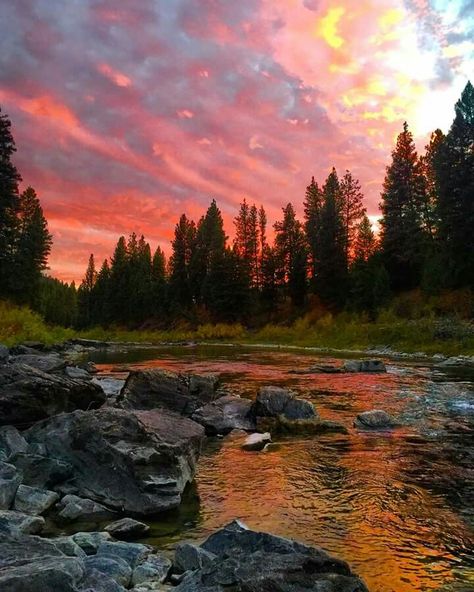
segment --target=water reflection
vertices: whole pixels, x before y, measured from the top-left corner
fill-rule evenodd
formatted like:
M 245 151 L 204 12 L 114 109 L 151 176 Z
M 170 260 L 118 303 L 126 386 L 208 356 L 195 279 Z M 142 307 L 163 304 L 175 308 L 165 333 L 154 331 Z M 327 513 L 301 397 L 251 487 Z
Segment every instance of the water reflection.
M 304 397 L 312 400 L 323 418 L 339 420 L 351 430 L 348 435 L 326 435 L 314 438 L 280 440 L 279 448 L 269 453 L 245 453 L 234 439 L 209 441 L 201 457 L 195 490 L 190 490 L 181 509 L 152 524 L 151 542 L 168 548 L 183 538 L 198 540 L 237 516 L 249 525 L 318 545 L 348 560 L 364 578 L 372 592 L 465 592 L 474 590 L 474 452 L 474 403 L 472 383 L 463 372 L 460 381 L 451 368 L 449 376 L 425 366 L 391 364 L 386 375 L 291 375 L 289 370 L 307 367 L 317 361 L 314 355 L 295 352 L 215 348 L 175 349 L 171 348 L 100 359 L 102 371 L 110 372 L 119 363 L 142 367 L 157 366 L 197 372 L 220 372 L 231 389 L 251 398 L 260 384 L 285 384 L 296 388 Z M 377 407 L 385 409 L 403 421 L 404 427 L 391 433 L 365 434 L 352 429 L 352 421 L 358 412 Z

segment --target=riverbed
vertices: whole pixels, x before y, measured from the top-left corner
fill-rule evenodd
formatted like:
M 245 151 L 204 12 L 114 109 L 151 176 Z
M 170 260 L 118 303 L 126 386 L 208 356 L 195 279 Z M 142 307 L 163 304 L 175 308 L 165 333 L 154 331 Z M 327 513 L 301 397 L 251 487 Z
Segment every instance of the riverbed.
M 243 452 L 235 438 L 209 439 L 202 453 L 195 484 L 186 494 L 182 507 L 152 524 L 150 537 L 144 541 L 168 549 L 181 540 L 202 540 L 206 535 L 237 517 L 252 527 L 317 545 L 350 562 L 356 572 L 364 578 L 371 592 L 473 592 L 474 586 L 474 372 L 459 368 L 439 369 L 422 360 L 387 361 L 387 374 L 291 374 L 319 362 L 336 364 L 338 359 L 300 350 L 212 346 L 186 346 L 94 352 L 91 356 L 102 376 L 124 377 L 130 368 L 162 367 L 177 371 L 220 373 L 224 387 L 245 397 L 254 397 L 260 385 L 291 386 L 300 396 L 313 402 L 322 419 L 341 421 L 350 433 L 319 436 L 273 438 L 277 445 L 269 452 Z M 402 422 L 402 427 L 386 433 L 362 433 L 351 427 L 357 413 L 375 408 L 384 409 Z

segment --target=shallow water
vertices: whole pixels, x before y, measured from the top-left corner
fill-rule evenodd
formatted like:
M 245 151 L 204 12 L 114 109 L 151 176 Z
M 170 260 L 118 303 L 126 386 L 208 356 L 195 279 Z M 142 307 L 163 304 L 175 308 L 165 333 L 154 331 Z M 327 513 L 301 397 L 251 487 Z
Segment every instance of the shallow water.
M 388 361 L 388 374 L 291 375 L 290 370 L 307 368 L 318 361 L 318 356 L 308 352 L 229 347 L 199 347 L 148 349 L 125 352 L 95 353 L 93 357 L 102 373 L 120 376 L 130 367 L 139 368 L 154 366 L 193 372 L 220 372 L 225 384 L 243 396 L 253 397 L 261 384 L 289 385 L 314 403 L 322 418 L 340 421 L 350 430 L 348 435 L 330 435 L 279 439 L 278 448 L 268 453 L 245 453 L 234 438 L 209 440 L 201 457 L 195 485 L 187 493 L 182 507 L 153 524 L 149 542 L 168 549 L 181 540 L 199 540 L 236 517 L 250 526 L 318 545 L 348 561 L 365 580 L 371 592 L 474 592 L 474 375 L 464 370 L 449 369 L 449 374 L 418 363 Z M 385 433 L 359 433 L 351 426 L 356 413 L 373 408 L 382 408 L 399 418 L 404 427 Z

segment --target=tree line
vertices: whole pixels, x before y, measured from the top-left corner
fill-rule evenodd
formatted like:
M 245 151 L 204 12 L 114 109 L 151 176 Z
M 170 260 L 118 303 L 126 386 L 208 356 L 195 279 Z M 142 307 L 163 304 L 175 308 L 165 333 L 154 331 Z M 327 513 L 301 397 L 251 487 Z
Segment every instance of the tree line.
M 231 244 L 225 231 L 222 215 L 215 199 L 197 222 L 182 214 L 175 226 L 169 260 L 159 246 L 154 253 L 143 236 L 120 237 L 113 254 L 98 267 L 91 254 L 85 275 L 78 289 L 43 275 L 52 241 L 36 195 L 30 187 L 21 195 L 18 191 L 19 176 L 10 159 L 14 149 L 9 121 L 2 115 L 0 214 L 9 214 L 0 225 L 0 240 L 8 247 L 0 261 L 2 296 L 26 299 L 50 320 L 81 327 L 115 324 L 139 327 L 147 323 L 164 328 L 175 322 L 238 321 L 251 325 L 271 320 L 282 321 L 281 314 L 299 314 L 316 300 L 331 310 L 351 309 L 368 312 L 373 318 L 393 294 L 419 287 L 429 294 L 461 287 L 474 288 L 474 88 L 469 82 L 455 106 L 455 117 L 448 134 L 435 130 L 423 155 L 418 155 L 409 127 L 405 122 L 387 167 L 380 201 L 380 232 L 376 236 L 367 215 L 360 183 L 349 170 L 340 177 L 334 167 L 322 184 L 312 178 L 303 197 L 304 217 L 299 221 L 292 202 L 283 207 L 281 217 L 269 231 L 264 207 L 243 200 L 234 221 L 234 239 Z M 28 291 L 21 291 L 18 269 L 30 269 Z

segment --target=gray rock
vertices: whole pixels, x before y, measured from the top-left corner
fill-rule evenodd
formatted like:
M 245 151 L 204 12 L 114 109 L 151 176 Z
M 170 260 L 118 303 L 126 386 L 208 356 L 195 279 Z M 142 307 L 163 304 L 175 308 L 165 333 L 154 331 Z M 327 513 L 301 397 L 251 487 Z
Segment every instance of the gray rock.
M 18 489 L 21 483 L 21 474 L 15 466 L 4 462 L 0 462 L 0 510 L 7 510 L 11 507 Z
M 176 588 L 176 592 L 224 592 L 228 590 L 246 591 L 299 592 L 368 592 L 362 580 L 353 573 L 347 563 L 331 556 L 322 550 L 268 534 L 249 530 L 239 523 L 233 522 L 221 530 L 213 534 L 203 543 L 202 548 L 217 556 L 211 564 L 191 572 L 187 572 L 182 581 Z
M 89 556 L 83 561 L 87 570 L 96 570 L 104 574 L 115 581 L 120 585 L 128 588 L 131 579 L 132 571 L 130 567 L 126 562 L 119 558 L 113 558 L 106 556 L 101 556 L 98 555 L 94 556 Z
M 45 557 L 17 566 L 8 567 L 0 571 L 0 590 L 11 592 L 78 592 L 78 588 L 84 576 L 84 566 L 82 561 L 78 558 L 66 557 Z
M 295 396 L 294 392 L 285 388 L 273 386 L 264 386 L 259 389 L 255 403 L 255 413 L 257 416 L 270 417 L 275 417 L 281 414 L 283 414 L 286 406 Z
M 298 399 L 290 399 L 286 405 L 283 412 L 284 417 L 290 420 L 299 420 L 312 419 L 316 417 L 316 413 L 313 404 L 310 402 L 302 399 Z
M 384 373 L 387 371 L 384 362 L 381 360 L 372 359 L 370 360 L 348 360 L 343 363 L 342 370 L 345 372 L 351 372 L 374 373 Z
M 38 516 L 34 516 L 14 511 L 0 511 L 0 533 L 4 532 L 12 534 L 37 534 L 41 533 L 45 525 L 45 518 Z
M 371 410 L 359 414 L 355 420 L 354 425 L 356 428 L 368 430 L 384 430 L 396 427 L 398 424 L 389 414 L 382 410 Z
M 45 418 L 62 412 L 77 409 L 97 408 L 105 402 L 106 397 L 101 388 L 88 381 L 74 380 L 64 377 L 46 373 L 26 365 L 14 362 L 0 366 L 0 425 L 15 425 L 23 427 Z
M 189 543 L 180 543 L 176 548 L 174 562 L 174 568 L 179 574 L 187 571 L 192 571 L 209 567 L 216 557 L 216 555 L 199 546 Z
M 114 558 L 118 558 L 124 561 L 133 569 L 139 564 L 143 562 L 152 552 L 153 548 L 147 545 L 135 543 L 117 542 L 108 541 L 101 543 L 97 551 L 97 556 L 104 556 Z
M 52 353 L 45 355 L 23 354 L 15 357 L 15 363 L 24 364 L 46 373 L 56 372 L 66 367 L 66 360 L 57 354 Z
M 57 506 L 58 512 L 58 517 L 62 520 L 66 521 L 85 520 L 96 520 L 108 518 L 114 514 L 111 510 L 100 504 L 92 500 L 80 497 L 76 495 L 69 494 L 63 497 L 61 501 Z
M 348 434 L 347 428 L 339 422 L 321 419 L 317 417 L 305 419 L 288 419 L 283 415 L 274 418 L 262 417 L 257 417 L 257 428 L 262 431 L 269 431 L 272 433 L 276 433 L 292 435 L 315 435 L 331 433 L 335 433 Z
M 301 372 L 307 374 L 314 373 L 333 374 L 337 374 L 342 372 L 342 368 L 333 364 L 316 364 L 312 366 L 307 370 Z
M 26 433 L 27 441 L 43 443 L 47 446 L 49 456 L 70 464 L 73 468 L 74 485 L 79 496 L 89 498 L 111 509 L 141 515 L 151 514 L 177 507 L 181 500 L 181 495 L 187 483 L 192 481 L 204 434 L 203 428 L 191 420 L 163 411 L 130 411 L 108 408 L 95 411 L 77 411 L 67 414 L 58 415 L 35 425 Z
M 252 412 L 252 403 L 250 400 L 231 395 L 225 395 L 214 401 L 203 406 L 193 413 L 192 419 L 198 423 L 204 426 L 207 435 L 227 434 L 234 429 L 238 429 L 250 431 L 255 430 L 255 419 Z
M 91 381 L 101 387 L 105 393 L 107 397 L 117 397 L 120 393 L 125 383 L 125 379 L 119 379 L 111 377 L 94 377 Z
M 77 544 L 71 536 L 64 536 L 60 537 L 57 537 L 50 540 L 64 555 L 74 557 L 85 558 L 86 554 L 84 550 Z
M 97 570 L 92 567 L 86 567 L 86 572 L 84 578 L 81 583 L 81 592 L 126 592 L 126 589 L 106 574 Z
M 154 554 L 148 556 L 146 560 L 134 569 L 131 582 L 133 586 L 136 586 L 143 583 L 152 581 L 155 582 L 162 583 L 166 580 L 172 565 L 172 562 L 166 557 L 162 555 Z
M 88 371 L 84 369 L 80 368 L 76 366 L 66 366 L 64 369 L 64 374 L 68 377 L 74 379 L 87 380 L 91 380 L 92 378 Z
M 2 344 L 0 344 L 0 363 L 6 362 L 8 358 L 10 353 L 9 350 L 9 348 Z
M 28 443 L 14 426 L 9 425 L 0 427 L 0 460 L 7 460 L 14 454 L 27 451 Z
M 214 375 L 194 375 L 180 374 L 167 370 L 154 368 L 142 370 L 131 371 L 122 390 L 118 399 L 122 407 L 128 409 L 166 409 L 190 417 L 199 407 L 219 397 L 217 392 L 219 379 Z
M 24 484 L 45 489 L 50 489 L 55 487 L 56 485 L 65 481 L 72 475 L 72 466 L 57 459 L 38 454 L 32 454 L 28 453 L 19 453 L 12 457 L 12 462 L 22 474 L 22 479 Z M 28 450 L 34 447 L 30 446 Z
M 99 546 L 103 543 L 111 540 L 111 534 L 104 532 L 77 532 L 71 537 L 76 544 L 88 555 L 92 555 L 96 554 Z
M 263 433 L 256 433 L 252 434 L 247 437 L 242 445 L 242 449 L 249 451 L 260 451 L 264 449 L 267 444 L 271 442 L 271 436 L 269 432 Z
M 50 540 L 35 536 L 18 533 L 4 533 L 0 537 L 0 573 L 5 568 L 11 566 L 18 566 L 40 558 L 51 557 L 59 558 L 64 556 Z M 0 585 L 0 590 L 4 589 Z
M 138 521 L 131 518 L 124 518 L 114 522 L 106 526 L 104 530 L 109 533 L 114 537 L 118 539 L 131 540 L 129 539 L 140 538 L 149 532 L 150 528 L 147 524 Z
M 59 495 L 55 492 L 25 485 L 20 485 L 17 490 L 14 502 L 14 509 L 17 511 L 34 515 L 40 515 L 45 513 L 59 500 Z

